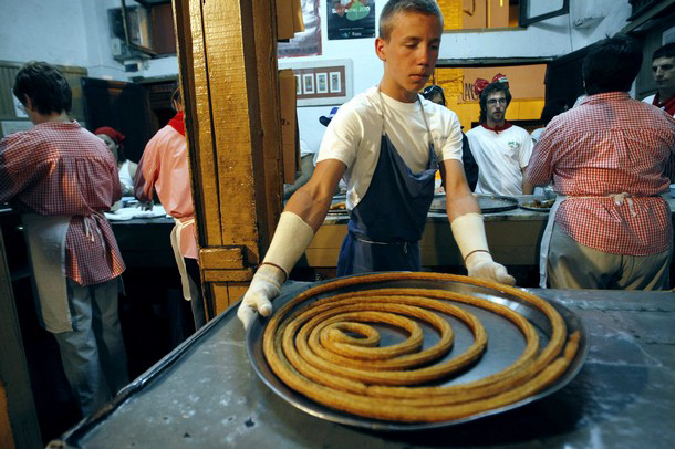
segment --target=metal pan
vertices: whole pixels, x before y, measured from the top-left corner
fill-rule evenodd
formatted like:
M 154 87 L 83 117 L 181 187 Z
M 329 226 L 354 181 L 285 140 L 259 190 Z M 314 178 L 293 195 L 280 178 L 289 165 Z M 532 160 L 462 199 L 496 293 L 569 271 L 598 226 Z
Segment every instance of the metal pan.
M 524 405 L 549 395 L 568 384 L 581 368 L 588 350 L 588 342 L 581 321 L 570 311 L 560 304 L 551 302 L 564 320 L 569 333 L 580 330 L 582 334 L 578 352 L 569 367 L 553 384 L 531 396 L 510 405 L 461 419 L 429 423 L 403 423 L 364 418 L 324 406 L 287 387 L 271 370 L 262 351 L 262 341 L 267 319 L 260 316 L 250 325 L 247 336 L 247 350 L 253 367 L 264 383 L 288 403 L 316 417 L 346 425 L 377 430 L 416 430 L 445 427 L 504 412 Z M 472 294 L 507 306 L 524 316 L 534 325 L 540 335 L 542 348 L 550 340 L 551 330 L 548 318 L 532 305 L 511 294 L 468 283 L 455 281 L 420 279 L 406 279 L 364 283 L 308 298 L 305 304 L 325 296 L 350 291 L 390 288 L 440 289 Z M 509 365 L 521 354 L 526 342 L 519 332 L 506 318 L 469 305 L 454 303 L 476 315 L 487 329 L 489 337 L 488 349 L 479 362 L 457 377 L 447 380 L 443 385 L 466 383 L 495 373 Z M 452 324 L 456 334 L 455 349 L 446 357 L 451 357 L 462 352 L 474 340 L 470 332 L 453 318 L 446 317 Z M 382 335 L 382 345 L 391 344 L 402 337 L 384 326 L 373 325 Z M 302 292 L 296 291 L 290 294 L 280 296 L 273 302 L 276 310 Z M 428 327 L 425 331 L 425 343 L 433 344 L 437 337 Z M 309 288 L 325 282 L 310 284 Z
M 486 195 L 475 195 L 482 213 L 490 213 L 506 211 L 516 209 L 518 208 L 518 201 L 515 197 Z M 446 212 L 446 195 L 436 195 L 432 201 L 430 208 L 430 212 Z
M 551 207 L 534 207 L 529 204 L 531 204 L 536 200 L 532 200 L 530 201 L 522 201 L 519 203 L 519 207 L 525 210 L 540 212 L 549 212 L 551 209 Z M 553 200 L 545 199 L 539 201 L 549 201 L 553 202 Z

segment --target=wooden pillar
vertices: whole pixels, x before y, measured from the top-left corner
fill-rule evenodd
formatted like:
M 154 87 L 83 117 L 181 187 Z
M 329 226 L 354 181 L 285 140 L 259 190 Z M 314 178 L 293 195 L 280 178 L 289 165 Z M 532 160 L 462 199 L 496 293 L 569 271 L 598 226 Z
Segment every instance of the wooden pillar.
M 173 0 L 176 27 L 180 80 L 184 100 L 192 182 L 200 250 L 200 269 L 210 317 L 221 312 L 238 300 L 252 278 L 253 267 L 258 264 L 267 247 L 281 210 L 282 186 L 280 168 L 281 151 L 276 50 L 276 24 L 274 3 L 270 0 L 233 0 L 229 1 Z
M 33 398 L 27 361 L 24 353 L 18 316 L 13 297 L 9 268 L 7 263 L 2 234 L 0 233 L 0 407 L 0 448 L 30 448 L 42 446 L 41 435 Z

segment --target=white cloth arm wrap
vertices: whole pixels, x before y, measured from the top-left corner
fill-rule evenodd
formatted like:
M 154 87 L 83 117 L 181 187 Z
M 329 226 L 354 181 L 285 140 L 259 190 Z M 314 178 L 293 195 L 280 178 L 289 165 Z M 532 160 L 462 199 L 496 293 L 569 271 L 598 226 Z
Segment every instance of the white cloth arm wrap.
M 454 219 L 451 223 L 451 228 L 455 240 L 464 259 L 473 252 L 479 251 L 484 255 L 489 251 L 486 236 L 483 218 L 480 214 L 473 212 L 469 212 Z
M 278 225 L 274 234 L 268 251 L 263 261 L 280 267 L 284 270 L 286 275 L 290 274 L 291 270 L 307 248 L 308 248 L 314 235 L 312 228 L 301 218 L 293 212 L 285 211 L 281 214 Z

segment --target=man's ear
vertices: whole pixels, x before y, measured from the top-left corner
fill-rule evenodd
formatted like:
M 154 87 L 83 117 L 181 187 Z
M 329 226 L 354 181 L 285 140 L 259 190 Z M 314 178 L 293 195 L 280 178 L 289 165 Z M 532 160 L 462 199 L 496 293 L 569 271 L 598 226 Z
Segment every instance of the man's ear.
M 378 37 L 375 41 L 375 51 L 378 57 L 378 58 L 384 62 L 386 61 L 386 42 L 382 39 Z
M 24 108 L 27 110 L 32 110 L 33 108 L 33 106 L 31 98 L 26 94 L 24 94 Z

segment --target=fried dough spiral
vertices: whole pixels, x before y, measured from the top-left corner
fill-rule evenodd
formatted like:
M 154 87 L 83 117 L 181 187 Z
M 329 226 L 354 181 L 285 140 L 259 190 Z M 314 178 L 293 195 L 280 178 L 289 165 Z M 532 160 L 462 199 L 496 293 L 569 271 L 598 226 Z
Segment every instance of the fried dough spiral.
M 333 281 L 305 291 L 279 309 L 270 320 L 263 335 L 263 352 L 273 372 L 289 387 L 325 406 L 368 418 L 404 422 L 434 422 L 464 418 L 514 403 L 533 394 L 550 384 L 566 370 L 576 354 L 580 337 L 578 331 L 568 337 L 564 320 L 549 303 L 532 294 L 500 284 L 482 281 L 464 276 L 432 273 L 377 273 Z M 487 347 L 488 333 L 478 319 L 456 303 L 469 304 L 500 315 L 516 326 L 527 342 L 524 350 L 513 364 L 492 375 L 464 384 L 438 385 L 443 381 L 467 369 L 481 358 Z M 330 295 L 331 291 L 366 283 L 404 279 L 452 281 L 479 285 L 513 295 L 537 308 L 548 318 L 552 334 L 547 345 L 541 349 L 537 332 L 527 318 L 503 305 L 472 295 L 442 290 L 401 288 L 373 289 Z M 455 334 L 444 315 L 453 316 L 471 331 L 475 340 L 465 352 L 447 359 L 443 359 L 452 349 Z M 408 336 L 404 342 L 379 348 L 379 333 L 368 323 L 376 323 L 396 327 Z M 419 321 L 438 332 L 439 340 L 427 349 L 422 347 L 424 336 Z M 322 299 L 306 301 L 320 294 Z

